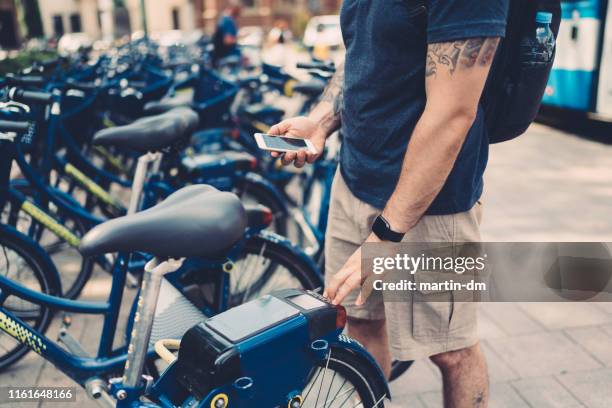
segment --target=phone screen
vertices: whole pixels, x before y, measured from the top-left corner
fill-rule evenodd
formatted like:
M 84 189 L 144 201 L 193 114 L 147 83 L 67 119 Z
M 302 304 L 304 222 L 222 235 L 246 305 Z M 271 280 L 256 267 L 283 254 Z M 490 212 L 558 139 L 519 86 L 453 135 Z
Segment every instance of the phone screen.
M 267 147 L 274 149 L 287 150 L 295 150 L 293 151 L 301 150 L 309 148 L 306 143 L 303 139 L 289 138 L 284 137 L 280 136 L 273 136 L 262 134 L 263 139 Z

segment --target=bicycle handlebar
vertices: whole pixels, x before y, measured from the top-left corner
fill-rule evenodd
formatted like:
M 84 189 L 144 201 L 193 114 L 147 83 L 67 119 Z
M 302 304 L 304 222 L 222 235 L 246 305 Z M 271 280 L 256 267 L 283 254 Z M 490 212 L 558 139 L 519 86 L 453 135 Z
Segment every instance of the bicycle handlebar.
M 25 90 L 18 88 L 11 88 L 8 93 L 9 98 L 14 101 L 21 102 L 27 104 L 50 104 L 53 97 L 51 93 L 39 91 L 31 91 Z
M 17 76 L 13 74 L 7 74 L 5 78 L 8 84 L 13 85 L 24 86 L 28 86 L 41 87 L 45 84 L 45 79 L 41 76 Z
M 30 122 L 16 121 L 0 120 L 0 132 L 24 132 L 28 130 L 30 125 Z
M 83 91 L 90 91 L 98 89 L 100 87 L 94 82 L 80 82 L 76 80 L 72 79 L 68 79 L 65 84 L 69 86 L 69 87 Z
M 327 63 L 325 62 L 316 62 L 312 61 L 314 62 L 298 62 L 296 65 L 297 68 L 301 69 L 316 70 L 320 70 L 328 72 L 335 72 L 335 64 L 332 62 Z
M 61 58 L 59 57 L 56 58 L 40 62 L 39 64 L 44 68 L 47 69 L 51 69 L 56 67 L 61 62 Z

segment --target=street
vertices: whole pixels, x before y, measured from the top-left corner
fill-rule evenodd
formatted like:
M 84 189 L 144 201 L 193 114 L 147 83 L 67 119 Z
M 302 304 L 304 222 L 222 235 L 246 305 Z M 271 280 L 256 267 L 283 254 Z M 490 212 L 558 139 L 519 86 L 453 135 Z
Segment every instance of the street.
M 612 393 L 612 303 L 482 303 L 479 323 L 482 345 L 488 361 L 491 386 L 490 408 L 519 407 L 580 407 L 599 408 L 610 407 Z M 612 241 L 612 147 L 593 142 L 535 123 L 526 134 L 513 141 L 492 146 L 485 181 L 483 232 L 483 241 Z M 403 407 L 441 408 L 441 382 L 439 372 L 431 362 L 417 361 L 409 372 L 392 385 L 392 394 Z

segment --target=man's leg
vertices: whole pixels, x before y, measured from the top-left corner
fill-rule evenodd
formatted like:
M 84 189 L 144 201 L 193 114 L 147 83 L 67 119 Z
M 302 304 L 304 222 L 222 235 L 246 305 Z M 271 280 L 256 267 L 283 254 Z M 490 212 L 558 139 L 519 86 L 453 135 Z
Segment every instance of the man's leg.
M 444 408 L 482 408 L 487 407 L 489 394 L 488 389 L 488 373 L 485 359 L 478 342 L 474 346 L 452 351 L 442 353 L 429 357 L 439 368 L 442 374 L 443 382 Z
M 330 279 L 344 264 L 353 253 L 358 249 L 369 234 L 368 220 L 377 214 L 379 210 L 367 208 L 356 198 L 352 194 L 344 182 L 341 175 L 337 171 L 332 188 L 325 244 L 325 279 Z M 364 305 L 358 307 L 354 305 L 358 294 L 356 290 L 347 296 L 343 303 L 347 311 L 347 331 L 349 336 L 354 338 L 362 344 L 375 358 L 384 372 L 388 375 L 390 371 L 390 356 L 384 308 L 380 294 L 369 297 Z
M 403 302 L 386 302 L 385 309 L 391 350 L 394 357 L 400 360 L 415 360 L 427 356 L 441 369 L 444 391 L 444 407 L 449 408 L 486 407 L 488 399 L 488 375 L 485 359 L 478 343 L 477 319 L 478 304 L 471 302 L 456 302 L 452 292 L 444 291 L 423 291 L 416 290 Z M 480 242 L 479 226 L 481 214 L 481 204 L 477 203 L 470 211 L 451 215 L 433 216 L 424 216 L 405 237 L 406 242 L 427 243 L 445 242 L 450 243 Z
M 388 337 L 385 320 L 370 320 L 354 318 L 349 317 L 347 325 L 349 336 L 359 341 L 376 360 L 388 379 L 391 369 L 391 359 L 388 341 Z

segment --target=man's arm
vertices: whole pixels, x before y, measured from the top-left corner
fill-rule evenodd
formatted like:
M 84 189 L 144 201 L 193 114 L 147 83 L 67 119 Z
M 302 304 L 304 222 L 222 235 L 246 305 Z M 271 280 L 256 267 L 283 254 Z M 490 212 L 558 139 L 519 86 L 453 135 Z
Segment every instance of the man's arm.
M 500 38 L 473 38 L 453 42 L 429 44 L 426 65 L 426 89 L 427 101 L 424 111 L 413 132 L 405 155 L 399 180 L 383 212 L 383 216 L 388 220 L 393 230 L 404 232 L 412 228 L 422 216 L 442 188 L 453 166 L 467 134 L 475 119 L 479 101 Z
M 341 111 L 343 106 L 344 68 L 344 61 L 336 67 L 336 71 L 325 90 L 319 102 L 311 111 L 308 117 L 317 123 L 327 137 L 340 128 L 341 120 Z
M 326 139 L 335 131 L 339 129 L 341 122 L 341 112 L 343 104 L 344 63 L 340 63 L 337 67 L 336 71 L 325 90 L 319 102 L 311 111 L 307 117 L 298 117 L 287 119 L 271 127 L 269 133 L 275 135 L 287 135 L 295 137 L 307 138 L 311 141 L 317 150 L 318 154 L 307 153 L 303 151 L 299 152 L 287 152 L 282 155 L 282 163 L 287 165 L 293 162 L 296 167 L 302 167 L 306 162 L 311 163 L 316 160 L 323 151 Z M 273 152 L 271 156 L 278 157 L 279 153 Z
M 428 48 L 425 74 L 427 101 L 424 111 L 413 131 L 404 159 L 398 183 L 383 212 L 383 216 L 389 221 L 392 230 L 402 232 L 410 230 L 419 220 L 442 188 L 453 166 L 467 134 L 475 119 L 479 100 L 500 38 L 474 38 L 452 42 L 430 44 Z M 361 286 L 365 277 L 361 273 L 361 247 L 351 255 L 340 271 L 332 277 L 323 294 L 331 299 L 334 304 L 338 304 L 353 290 Z M 365 242 L 379 242 L 378 237 L 372 232 Z M 361 305 L 364 300 L 360 294 L 356 303 Z

